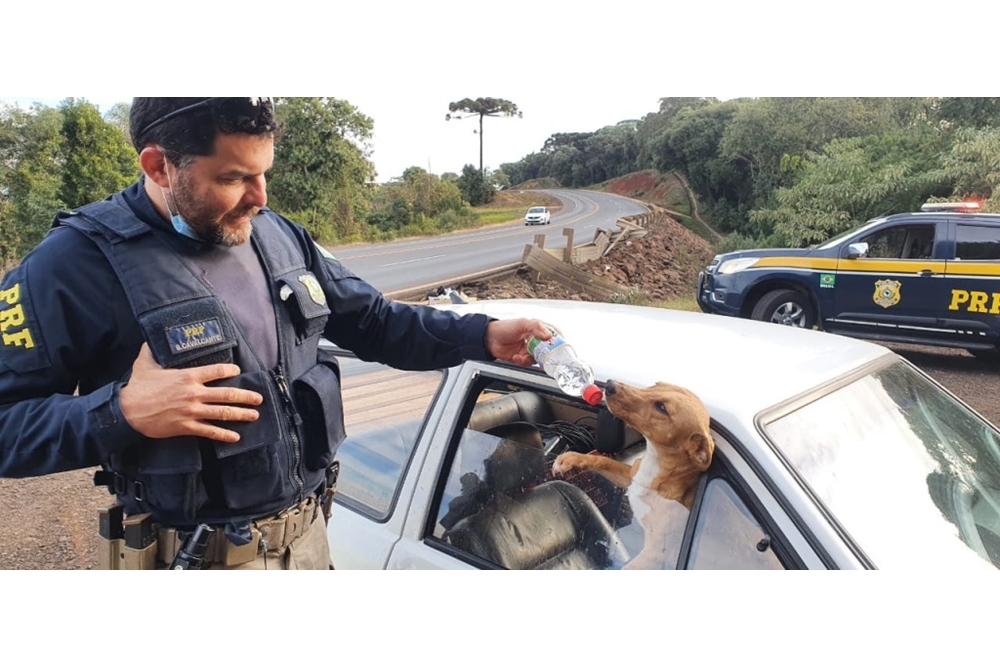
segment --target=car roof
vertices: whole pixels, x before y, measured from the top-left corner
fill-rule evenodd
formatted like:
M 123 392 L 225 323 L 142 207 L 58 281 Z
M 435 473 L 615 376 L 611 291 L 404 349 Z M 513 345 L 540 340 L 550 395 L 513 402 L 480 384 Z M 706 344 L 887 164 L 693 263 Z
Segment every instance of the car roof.
M 440 307 L 461 313 L 478 312 L 500 319 L 523 317 L 540 319 L 557 327 L 583 359 L 591 365 L 599 382 L 614 379 L 645 387 L 659 381 L 684 386 L 700 396 L 714 417 L 728 412 L 744 419 L 846 374 L 869 362 L 895 353 L 874 343 L 821 332 L 723 316 L 659 308 L 604 303 L 531 299 L 523 300 L 485 300 L 462 304 L 445 304 Z
M 940 219 L 944 218 L 966 222 L 978 222 L 992 224 L 1000 224 L 1000 214 L 981 212 L 966 212 L 937 210 L 938 211 L 922 211 L 898 213 L 872 219 L 867 222 L 897 221 L 905 220 Z

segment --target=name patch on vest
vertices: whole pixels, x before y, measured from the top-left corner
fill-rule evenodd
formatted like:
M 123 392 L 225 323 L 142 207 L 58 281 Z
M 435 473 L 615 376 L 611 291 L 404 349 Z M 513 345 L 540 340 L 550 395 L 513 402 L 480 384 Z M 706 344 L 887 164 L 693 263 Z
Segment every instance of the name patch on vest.
M 223 342 L 224 338 L 220 322 L 216 317 L 207 320 L 166 328 L 166 334 L 171 350 L 175 354 Z

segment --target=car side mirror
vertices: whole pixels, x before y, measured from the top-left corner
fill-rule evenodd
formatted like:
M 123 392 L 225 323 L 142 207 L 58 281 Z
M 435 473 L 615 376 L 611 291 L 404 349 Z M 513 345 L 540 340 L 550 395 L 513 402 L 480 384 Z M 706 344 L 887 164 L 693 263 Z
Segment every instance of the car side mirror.
M 844 258 L 851 259 L 856 259 L 867 256 L 869 249 L 869 244 L 866 242 L 858 242 L 856 243 L 852 243 L 847 245 L 842 254 Z

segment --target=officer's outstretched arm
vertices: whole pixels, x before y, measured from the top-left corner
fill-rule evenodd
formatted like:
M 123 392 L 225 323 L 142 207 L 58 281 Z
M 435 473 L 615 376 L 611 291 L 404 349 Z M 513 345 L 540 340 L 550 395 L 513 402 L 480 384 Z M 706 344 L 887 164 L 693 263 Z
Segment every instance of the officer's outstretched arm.
M 132 428 L 149 438 L 165 438 L 188 435 L 232 443 L 239 441 L 239 433 L 210 423 L 208 420 L 254 422 L 260 416 L 257 410 L 240 406 L 262 404 L 263 398 L 258 392 L 232 387 L 208 387 L 205 383 L 239 375 L 240 367 L 233 364 L 214 364 L 183 369 L 164 368 L 157 364 L 149 349 L 148 344 L 144 343 L 133 365 L 129 380 L 120 390 L 120 404 L 122 413 Z

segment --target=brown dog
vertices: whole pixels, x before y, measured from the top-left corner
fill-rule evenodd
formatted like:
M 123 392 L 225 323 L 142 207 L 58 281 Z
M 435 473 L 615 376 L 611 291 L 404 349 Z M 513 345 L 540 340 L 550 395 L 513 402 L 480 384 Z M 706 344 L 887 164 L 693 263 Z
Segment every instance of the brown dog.
M 710 465 L 714 451 L 709 414 L 701 400 L 686 388 L 660 382 L 648 388 L 638 388 L 622 382 L 609 381 L 605 389 L 606 403 L 610 412 L 646 438 L 646 452 L 630 466 L 604 456 L 570 452 L 560 455 L 553 464 L 553 473 L 560 477 L 577 470 L 590 470 L 601 475 L 627 491 L 633 514 L 643 529 L 644 539 L 642 551 L 625 565 L 625 569 L 637 569 L 670 567 L 676 560 L 685 524 L 696 493 L 699 477 Z

